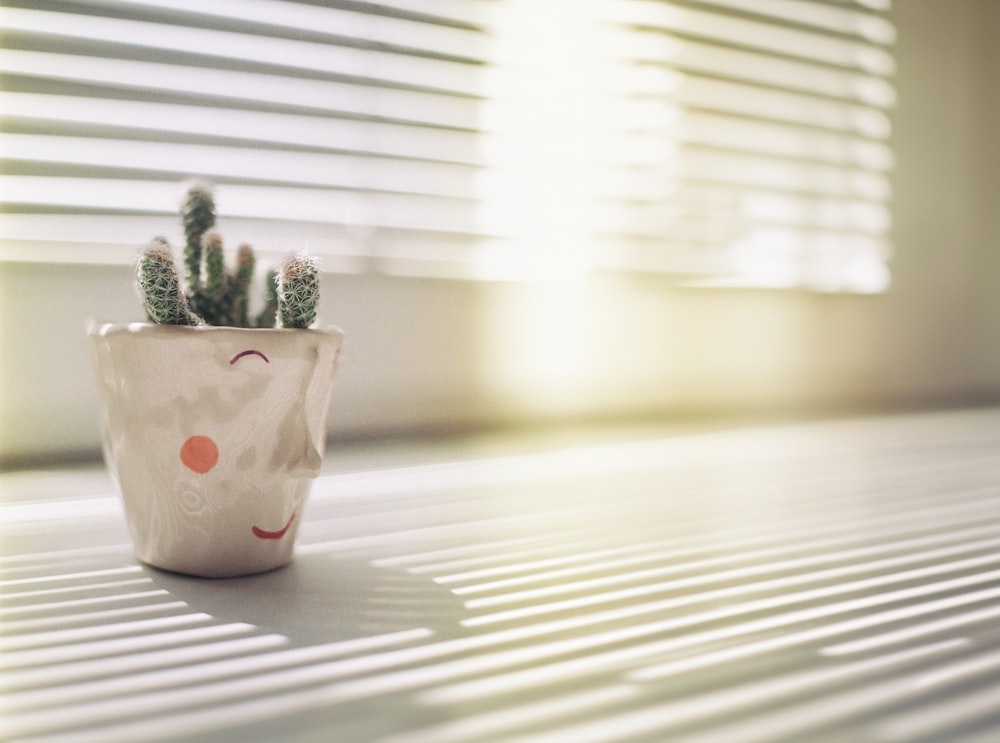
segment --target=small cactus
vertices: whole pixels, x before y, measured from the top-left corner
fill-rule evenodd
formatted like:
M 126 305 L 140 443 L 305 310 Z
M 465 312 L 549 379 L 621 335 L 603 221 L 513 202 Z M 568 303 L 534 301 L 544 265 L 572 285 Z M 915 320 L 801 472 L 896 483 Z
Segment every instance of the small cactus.
M 202 320 L 191 312 L 187 299 L 181 288 L 170 246 L 164 238 L 158 237 L 152 240 L 140 259 L 137 270 L 139 287 L 142 295 L 147 316 L 150 321 L 159 324 L 190 325 L 204 324 Z
M 226 270 L 222 237 L 213 229 L 216 217 L 215 201 L 210 186 L 197 182 L 189 187 L 180 211 L 185 233 L 184 261 L 187 274 L 187 293 L 183 289 L 169 244 L 163 237 L 154 238 L 141 255 L 137 267 L 138 284 L 148 320 L 157 324 L 251 326 L 249 315 L 249 289 L 257 264 L 251 245 L 244 244 L 239 247 L 234 270 Z M 300 254 L 289 259 L 279 272 L 270 270 L 265 287 L 265 307 L 255 319 L 254 327 L 309 328 L 316 320 L 319 288 L 317 266 L 314 259 Z
M 319 288 L 317 266 L 315 260 L 308 256 L 301 254 L 288 259 L 278 276 L 277 292 L 278 304 L 278 327 L 287 328 L 307 328 L 315 322 L 317 311 Z

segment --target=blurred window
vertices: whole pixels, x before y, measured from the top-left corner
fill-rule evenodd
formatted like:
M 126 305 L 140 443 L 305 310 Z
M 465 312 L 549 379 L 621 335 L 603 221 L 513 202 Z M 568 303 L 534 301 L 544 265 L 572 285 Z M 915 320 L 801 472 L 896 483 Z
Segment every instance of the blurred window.
M 0 222 L 0 260 L 122 262 L 155 233 L 181 242 L 175 211 L 184 178 L 196 175 L 216 182 L 222 232 L 232 244 L 248 240 L 266 255 L 310 248 L 329 270 L 492 279 L 528 279 L 603 271 L 659 274 L 694 284 L 796 287 L 830 291 L 879 292 L 888 285 L 891 123 L 894 28 L 886 17 L 889 0 L 686 0 L 375 0 L 371 2 L 285 2 L 277 0 L 9 0 L 2 11 L 3 216 Z

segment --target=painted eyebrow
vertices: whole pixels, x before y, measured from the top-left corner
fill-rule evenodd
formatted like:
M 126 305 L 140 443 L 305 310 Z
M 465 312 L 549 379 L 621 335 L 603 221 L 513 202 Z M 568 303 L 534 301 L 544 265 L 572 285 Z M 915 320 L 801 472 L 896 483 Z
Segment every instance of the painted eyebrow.
M 252 355 L 258 356 L 268 363 L 270 363 L 268 357 L 261 351 L 253 349 L 249 349 L 238 353 L 228 362 L 232 365 L 244 357 Z

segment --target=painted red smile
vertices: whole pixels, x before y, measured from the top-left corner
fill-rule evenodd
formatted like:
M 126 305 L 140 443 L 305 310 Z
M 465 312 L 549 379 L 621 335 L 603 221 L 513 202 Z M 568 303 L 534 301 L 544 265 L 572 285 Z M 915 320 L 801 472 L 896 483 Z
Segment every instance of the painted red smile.
M 294 512 L 284 527 L 277 531 L 270 531 L 262 529 L 256 526 L 252 526 L 252 531 L 255 536 L 260 539 L 271 540 L 281 539 L 289 529 L 296 515 Z

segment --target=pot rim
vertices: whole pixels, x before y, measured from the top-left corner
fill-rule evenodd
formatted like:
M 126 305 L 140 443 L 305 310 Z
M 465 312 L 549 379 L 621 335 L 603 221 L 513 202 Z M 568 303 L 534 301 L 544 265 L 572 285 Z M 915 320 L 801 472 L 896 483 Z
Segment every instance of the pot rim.
M 337 337 L 343 337 L 344 333 L 340 327 L 330 325 L 306 328 L 252 328 L 228 326 L 196 325 L 198 326 L 158 324 L 147 322 L 105 322 L 89 319 L 86 324 L 86 335 L 97 337 L 126 334 L 130 335 L 165 334 L 187 334 L 210 333 L 220 331 L 242 334 L 263 334 L 282 335 L 306 333 Z

